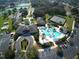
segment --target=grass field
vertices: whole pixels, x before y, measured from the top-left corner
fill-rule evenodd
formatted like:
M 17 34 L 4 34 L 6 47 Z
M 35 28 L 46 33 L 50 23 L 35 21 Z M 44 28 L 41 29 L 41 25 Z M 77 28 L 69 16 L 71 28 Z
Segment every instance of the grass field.
M 3 25 L 3 21 L 4 23 L 3 17 L 0 17 L 0 30 Z
M 65 19 L 66 19 L 66 23 L 65 23 L 64 27 L 68 29 L 68 31 L 72 31 L 72 27 L 74 18 L 72 17 L 66 16 Z
M 27 40 L 23 40 L 21 43 L 21 48 L 22 50 L 26 50 L 28 44 Z
M 7 17 L 8 18 L 0 17 L 0 31 L 2 26 L 3 27 L 4 22 L 8 22 L 9 28 L 9 30 L 12 30 L 12 19 L 11 19 Z

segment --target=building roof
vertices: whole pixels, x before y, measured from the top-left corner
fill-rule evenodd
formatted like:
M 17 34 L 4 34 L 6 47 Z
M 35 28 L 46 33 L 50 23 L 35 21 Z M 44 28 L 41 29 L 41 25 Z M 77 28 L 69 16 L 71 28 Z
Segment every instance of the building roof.
M 29 42 L 30 48 L 33 44 L 33 36 L 19 36 L 15 44 L 15 47 L 18 52 L 21 48 L 20 44 L 21 46 L 21 41 L 25 40 L 24 39 L 30 42 L 30 44 Z
M 17 34 L 24 35 L 28 35 L 29 34 L 29 30 L 28 26 L 19 26 L 16 31 Z
M 1 38 L 0 43 L 0 52 L 5 53 L 5 52 L 8 48 L 10 44 L 8 44 L 12 41 L 9 40 L 11 39 L 10 34 L 6 34 L 5 32 L 1 34 L 4 34 L 0 36 L 0 40 Z
M 34 33 L 37 32 L 37 26 L 35 25 L 30 25 L 29 27 L 30 33 Z
M 50 20 L 55 23 L 62 25 L 64 25 L 64 24 L 66 20 L 63 18 L 56 16 L 55 16 L 50 19 Z
M 29 35 L 33 33 L 37 32 L 37 26 L 35 25 L 30 25 L 26 26 L 19 26 L 16 31 L 17 34 L 25 35 Z

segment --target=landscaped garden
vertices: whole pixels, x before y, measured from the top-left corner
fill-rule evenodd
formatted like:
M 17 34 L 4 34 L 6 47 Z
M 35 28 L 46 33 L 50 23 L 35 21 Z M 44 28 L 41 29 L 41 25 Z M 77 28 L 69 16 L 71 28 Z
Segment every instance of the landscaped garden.
M 24 39 L 21 43 L 21 48 L 22 50 L 26 50 L 28 43 L 28 41 Z

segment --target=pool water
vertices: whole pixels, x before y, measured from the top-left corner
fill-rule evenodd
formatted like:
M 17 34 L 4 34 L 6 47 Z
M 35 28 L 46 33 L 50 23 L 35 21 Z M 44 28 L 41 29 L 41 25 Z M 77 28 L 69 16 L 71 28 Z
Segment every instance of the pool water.
M 51 38 L 55 40 L 53 41 L 57 41 L 59 36 L 63 33 L 61 33 L 56 31 L 55 28 L 55 27 L 50 28 L 42 27 L 41 30 L 45 35 L 45 36 L 49 36 Z

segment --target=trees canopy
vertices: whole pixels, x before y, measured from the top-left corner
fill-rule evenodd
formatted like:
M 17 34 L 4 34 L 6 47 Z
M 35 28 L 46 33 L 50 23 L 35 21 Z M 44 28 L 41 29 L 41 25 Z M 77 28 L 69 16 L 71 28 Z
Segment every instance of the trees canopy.
M 35 47 L 33 47 L 30 49 L 29 50 L 26 54 L 27 54 L 28 59 L 38 59 L 38 53 Z
M 6 50 L 5 55 L 5 59 L 14 59 L 15 58 L 15 54 L 14 50 L 13 50 L 10 48 Z

